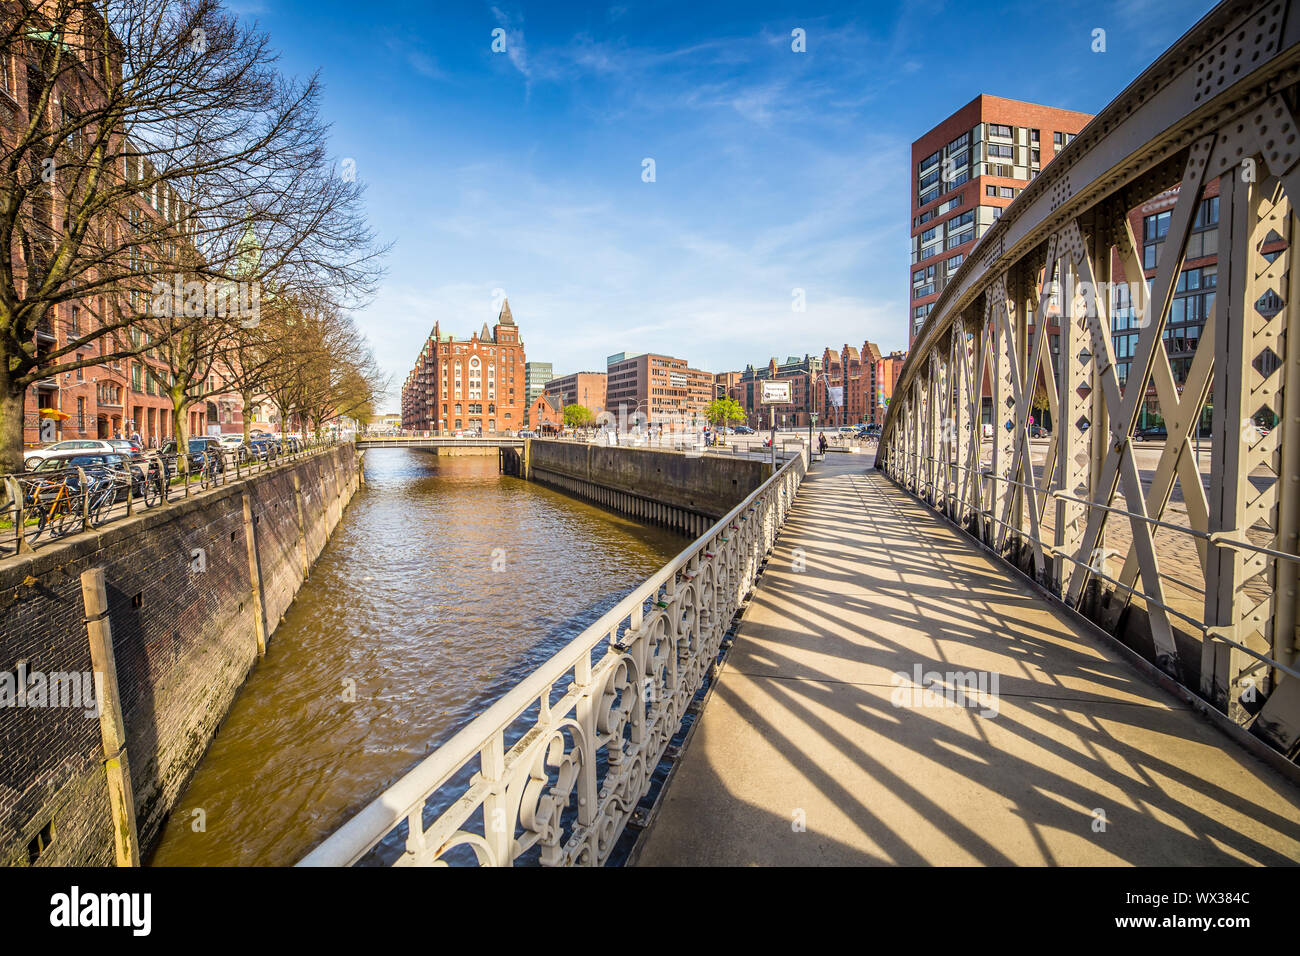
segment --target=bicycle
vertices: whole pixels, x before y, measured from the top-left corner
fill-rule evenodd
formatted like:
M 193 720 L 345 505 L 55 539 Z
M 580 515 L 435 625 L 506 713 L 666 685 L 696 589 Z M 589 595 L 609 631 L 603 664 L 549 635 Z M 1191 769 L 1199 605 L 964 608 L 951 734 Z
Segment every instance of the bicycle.
M 224 464 L 221 460 L 219 454 L 214 452 L 203 452 L 203 459 L 200 469 L 200 484 L 201 490 L 206 490 L 210 487 L 217 487 L 219 474 L 224 472 Z
M 36 479 L 31 482 L 25 507 L 29 509 L 36 507 L 37 519 L 34 529 L 23 528 L 23 536 L 30 543 L 36 541 L 48 528 L 51 539 L 75 533 L 81 524 L 82 516 L 80 508 L 75 506 L 76 500 L 80 495 L 80 489 L 73 476 L 66 474 L 56 481 L 51 479 Z M 47 503 L 41 500 L 46 492 L 54 493 Z
M 126 472 L 109 467 L 99 470 L 87 473 L 86 505 L 87 527 L 92 528 L 98 527 L 107 521 L 118 496 L 118 492 L 125 487 L 128 494 L 132 493 L 132 477 Z
M 147 509 L 153 507 L 161 502 L 164 494 L 165 470 L 160 459 L 151 458 L 146 466 L 140 466 L 132 465 L 133 494 L 142 499 Z

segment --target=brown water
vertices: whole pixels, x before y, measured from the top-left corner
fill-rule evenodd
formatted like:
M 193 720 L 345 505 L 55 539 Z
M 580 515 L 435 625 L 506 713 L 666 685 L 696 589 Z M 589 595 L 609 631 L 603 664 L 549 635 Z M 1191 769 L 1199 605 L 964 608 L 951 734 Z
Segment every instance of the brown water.
M 531 483 L 498 475 L 497 457 L 439 458 L 417 450 L 375 449 L 365 455 L 366 486 L 358 492 L 270 645 L 240 694 L 166 825 L 150 862 L 154 865 L 285 865 L 293 862 L 659 568 L 687 544 L 681 536 L 634 522 Z M 356 701 L 345 700 L 354 681 Z

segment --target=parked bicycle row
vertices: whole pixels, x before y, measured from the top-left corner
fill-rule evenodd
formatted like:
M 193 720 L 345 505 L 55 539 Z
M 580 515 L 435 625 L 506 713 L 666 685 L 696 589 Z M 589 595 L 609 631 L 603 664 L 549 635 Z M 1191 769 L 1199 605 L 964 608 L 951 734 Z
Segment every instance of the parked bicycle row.
M 107 521 L 193 493 L 194 486 L 203 491 L 315 451 L 335 442 L 297 439 L 271 440 L 225 447 L 213 438 L 195 438 L 188 441 L 186 455 L 177 454 L 174 441 L 157 451 L 145 451 L 123 441 L 75 441 L 56 444 L 89 447 L 61 448 L 54 445 L 25 456 L 28 470 L 0 478 L 0 554 L 8 554 L 100 526 Z

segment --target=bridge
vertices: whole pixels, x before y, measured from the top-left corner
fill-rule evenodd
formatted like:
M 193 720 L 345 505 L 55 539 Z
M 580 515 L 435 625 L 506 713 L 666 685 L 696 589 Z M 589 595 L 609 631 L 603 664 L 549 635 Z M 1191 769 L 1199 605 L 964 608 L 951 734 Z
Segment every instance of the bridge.
M 355 444 L 358 449 L 380 448 L 460 448 L 489 447 L 496 448 L 511 447 L 518 448 L 523 447 L 525 439 L 511 436 L 467 437 L 441 436 L 369 436 L 359 435 L 355 439 Z
M 918 335 L 896 387 L 873 467 L 856 455 L 810 464 L 800 453 L 648 581 L 315 848 L 303 863 L 604 865 L 625 845 L 633 863 L 1279 863 L 1300 860 L 1300 687 L 1296 596 L 1300 563 L 1300 336 L 1289 334 L 1300 156 L 1294 113 L 1300 79 L 1300 2 L 1223 2 L 1131 84 L 1015 200 L 950 280 Z M 1218 286 L 1201 347 L 1177 378 L 1163 344 L 1203 193 L 1218 182 Z M 1155 247 L 1151 282 L 1130 213 L 1177 187 L 1167 236 Z M 1134 446 L 1142 402 L 1158 402 L 1169 433 L 1163 444 Z M 1118 326 L 1136 332 L 1131 364 L 1121 381 L 1112 336 Z M 1029 441 L 1040 389 L 1053 426 L 1047 443 Z

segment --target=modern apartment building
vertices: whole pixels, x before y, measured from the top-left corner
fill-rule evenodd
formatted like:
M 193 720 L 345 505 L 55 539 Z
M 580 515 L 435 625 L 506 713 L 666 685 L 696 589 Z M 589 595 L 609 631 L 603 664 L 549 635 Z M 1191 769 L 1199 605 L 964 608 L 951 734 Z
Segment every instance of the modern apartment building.
M 598 414 L 606 409 L 606 394 L 607 372 L 577 372 L 551 379 L 545 386 L 544 393 L 555 395 L 561 399 L 563 407 L 578 405 L 586 408 L 594 414 Z
M 529 407 L 543 391 L 545 387 L 553 378 L 553 364 L 549 362 L 526 362 L 524 375 L 526 398 Z
M 684 420 L 687 424 L 702 422 L 705 410 L 714 397 L 714 373 L 689 367 L 685 359 L 658 354 L 621 352 L 607 357 L 606 409 L 618 415 L 622 408 L 628 416 L 636 414 L 654 423 L 674 419 Z
M 461 429 L 478 429 L 485 435 L 516 431 L 523 427 L 527 404 L 525 390 L 525 349 L 506 300 L 490 333 L 486 322 L 480 331 L 463 340 L 442 332 L 436 323 L 401 391 L 402 426 L 406 430 L 445 433 Z
M 1018 194 L 1093 117 L 1087 114 L 981 94 L 912 144 L 911 263 L 909 291 L 908 343 L 912 342 L 944 286 L 977 242 Z

